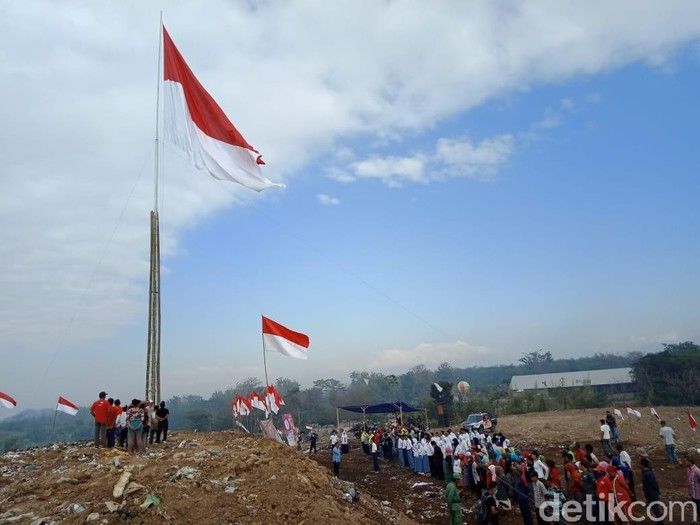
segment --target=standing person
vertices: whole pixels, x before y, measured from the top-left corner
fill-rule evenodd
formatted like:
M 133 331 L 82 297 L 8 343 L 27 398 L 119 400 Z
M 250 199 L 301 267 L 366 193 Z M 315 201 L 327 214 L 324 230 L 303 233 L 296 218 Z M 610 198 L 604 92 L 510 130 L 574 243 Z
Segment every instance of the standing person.
M 90 412 L 94 419 L 94 446 L 98 448 L 106 446 L 107 442 L 107 423 L 110 407 L 110 406 L 106 399 L 107 393 L 103 391 L 99 393 L 98 398 L 91 406 Z
M 659 436 L 663 439 L 665 445 L 667 460 L 671 463 L 677 463 L 678 459 L 675 452 L 675 439 L 674 441 L 675 434 L 674 430 L 670 426 L 669 427 L 663 419 L 660 423 L 661 427 L 659 432 Z
M 441 449 L 435 441 L 432 441 L 433 451 L 433 462 L 434 467 L 431 472 L 434 477 L 438 479 L 444 479 L 443 458 L 443 454 Z
M 345 428 L 343 428 L 341 435 L 341 454 L 345 454 L 349 453 L 349 449 L 348 436 L 347 432 Z
M 642 468 L 642 483 L 643 491 L 647 504 L 647 509 L 651 509 L 651 511 L 658 519 L 657 523 L 660 523 L 663 512 L 661 508 L 659 484 L 656 479 L 654 471 L 652 470 L 650 462 L 648 458 L 642 457 L 640 461 Z
M 150 426 L 149 431 L 145 436 L 148 440 L 149 444 L 153 444 L 156 436 L 157 430 L 156 407 L 155 403 L 153 401 L 149 401 L 147 408 L 149 425 Z
M 603 419 L 600 420 L 601 443 L 604 453 L 608 455 L 612 455 L 611 440 L 611 430 L 609 424 Z
M 610 427 L 611 443 L 614 445 L 621 441 L 619 429 L 615 415 L 609 410 L 606 410 L 605 423 Z
M 378 448 L 376 443 L 373 439 L 371 442 L 371 452 L 373 463 L 373 468 L 374 472 L 378 472 L 379 470 L 379 465 Z
M 110 397 L 107 400 L 108 405 L 107 412 L 107 420 L 106 425 L 107 431 L 107 445 L 106 443 L 107 448 L 113 448 L 115 439 L 115 426 L 117 414 L 114 410 L 114 399 Z
M 167 440 L 167 436 L 169 425 L 169 411 L 165 405 L 165 401 L 161 401 L 159 407 L 155 412 L 156 422 L 156 443 L 161 443 L 161 434 L 162 436 L 162 441 L 164 444 Z
M 130 455 L 140 453 L 143 449 L 143 420 L 145 416 L 142 404 L 139 399 L 133 399 L 131 404 L 126 413 L 127 431 L 127 449 Z
M 520 510 L 524 525 L 532 525 L 533 521 L 529 501 L 530 503 L 530 488 L 528 482 L 520 475 L 515 482 L 515 497 Z M 537 475 L 533 470 L 532 474 L 536 479 Z
M 141 442 L 141 452 L 144 452 L 146 447 L 150 431 L 150 424 L 151 422 L 149 416 L 149 402 L 144 402 L 139 405 L 142 411 L 142 434 L 143 434 Z
M 593 447 L 590 443 L 585 445 L 586 459 L 592 468 L 596 467 L 598 465 L 599 461 L 597 457 L 594 453 L 593 451 Z
M 536 471 L 532 470 L 530 473 L 530 477 L 533 494 L 533 497 L 535 509 L 535 513 L 538 525 L 545 525 L 542 507 L 546 501 L 547 489 L 543 482 L 540 480 Z M 593 491 L 595 494 L 595 486 Z
M 484 523 L 487 525 L 499 525 L 499 512 L 497 502 L 493 494 L 494 489 L 493 486 L 489 489 L 485 489 L 484 494 L 482 497 L 484 506 L 486 510 L 487 519 Z
M 338 438 L 337 431 L 333 430 L 330 435 L 330 439 L 331 451 L 339 441 Z
M 341 457 L 342 456 L 340 447 L 337 442 L 333 447 L 332 452 L 332 457 L 333 469 L 334 477 L 338 478 L 339 476 Z
M 450 515 L 450 525 L 462 525 L 463 521 L 462 518 L 462 512 L 460 496 L 456 484 L 456 479 L 459 479 L 459 474 L 454 474 L 452 479 L 447 483 L 445 488 L 444 497 L 447 504 Z
M 127 432 L 127 425 L 126 414 L 127 408 L 126 406 L 122 407 L 119 399 L 115 403 L 120 403 L 118 406 L 120 412 L 117 417 L 115 422 L 117 442 L 120 448 L 126 448 Z
M 309 456 L 312 452 L 315 456 L 317 452 L 317 441 L 318 435 L 314 429 L 313 428 L 310 432 L 309 437 L 310 444 L 309 449 Z
M 120 399 L 115 399 L 111 405 L 108 423 L 108 431 L 107 442 L 108 448 L 114 448 L 120 433 L 120 428 L 117 427 L 117 420 L 123 412 Z
M 700 467 L 696 464 L 697 458 L 695 454 L 690 454 L 688 458 L 689 464 L 687 472 L 687 479 L 689 495 L 696 507 L 696 513 L 700 513 Z

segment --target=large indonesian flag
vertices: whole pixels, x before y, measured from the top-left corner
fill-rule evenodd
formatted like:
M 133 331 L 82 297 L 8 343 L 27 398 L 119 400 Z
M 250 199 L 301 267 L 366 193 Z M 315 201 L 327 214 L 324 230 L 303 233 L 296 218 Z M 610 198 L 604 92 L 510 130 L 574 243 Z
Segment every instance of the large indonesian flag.
M 260 155 L 244 138 L 227 117 L 219 106 L 194 75 L 173 42 L 165 27 L 163 28 L 164 64 L 163 92 L 164 96 L 164 130 L 166 138 L 185 151 L 193 160 L 197 168 L 206 170 L 216 179 L 233 181 L 256 191 L 279 185 L 273 183 L 262 175 L 260 167 L 264 163 Z
M 56 407 L 56 411 L 60 411 L 75 417 L 79 410 L 79 407 L 75 404 L 68 400 L 63 397 L 59 396 Z
M 0 406 L 2 406 L 9 409 L 15 408 L 17 404 L 16 400 L 6 393 L 0 392 Z
M 291 357 L 302 359 L 307 359 L 309 343 L 309 338 L 307 335 L 293 331 L 274 321 L 263 316 L 262 321 L 263 345 L 265 351 L 275 351 Z
M 281 407 L 281 406 L 285 405 L 284 401 L 281 395 L 274 386 L 268 385 L 265 392 L 266 402 L 270 411 L 276 415 Z

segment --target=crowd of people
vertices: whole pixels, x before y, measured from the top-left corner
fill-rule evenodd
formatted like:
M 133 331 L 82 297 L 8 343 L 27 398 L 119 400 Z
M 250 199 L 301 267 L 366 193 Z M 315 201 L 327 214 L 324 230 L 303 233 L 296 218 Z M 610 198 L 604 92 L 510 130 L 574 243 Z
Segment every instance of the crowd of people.
M 94 446 L 98 448 L 111 448 L 118 447 L 126 450 L 131 454 L 144 453 L 147 444 L 166 442 L 168 433 L 169 421 L 169 411 L 162 400 L 157 406 L 153 401 L 142 401 L 138 399 L 132 399 L 131 403 L 122 405 L 121 399 L 108 398 L 105 391 L 99 393 L 98 399 L 91 405 L 90 412 L 94 420 Z
M 631 504 L 642 497 L 656 518 L 661 518 L 661 505 L 650 505 L 661 500 L 661 492 L 651 460 L 644 448 L 638 448 L 631 454 L 626 449 L 614 414 L 608 411 L 601 423 L 600 446 L 574 444 L 562 450 L 560 457 L 546 457 L 537 450 L 519 450 L 500 432 L 487 433 L 473 429 L 445 430 L 430 432 L 416 424 L 404 426 L 399 421 L 389 428 L 361 428 L 356 435 L 365 454 L 371 456 L 373 471 L 380 471 L 380 458 L 399 463 L 401 467 L 442 480 L 446 483 L 444 496 L 449 508 L 452 523 L 462 523 L 462 507 L 468 493 L 472 493 L 478 501 L 473 511 L 478 522 L 485 524 L 497 525 L 501 514 L 510 510 L 514 502 L 518 506 L 524 525 L 543 525 L 546 521 L 540 510 L 543 506 L 547 508 L 548 521 L 559 521 L 561 505 L 569 499 L 590 505 L 596 522 L 613 523 L 616 517 L 610 515 L 608 504 L 617 505 L 626 513 L 632 514 Z M 335 476 L 339 476 L 342 454 L 348 450 L 347 431 L 343 428 L 341 433 L 331 432 L 332 461 Z M 700 505 L 700 470 L 693 455 L 689 455 L 687 477 L 689 495 L 695 506 Z M 662 420 L 659 436 L 665 446 L 668 463 L 677 463 L 673 429 Z M 637 495 L 634 472 L 639 472 L 642 493 Z

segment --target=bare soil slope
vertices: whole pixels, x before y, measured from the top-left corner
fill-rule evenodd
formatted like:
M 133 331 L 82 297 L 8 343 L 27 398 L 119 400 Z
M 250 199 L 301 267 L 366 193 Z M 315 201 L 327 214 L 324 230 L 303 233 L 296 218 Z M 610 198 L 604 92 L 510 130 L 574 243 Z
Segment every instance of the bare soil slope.
M 272 523 L 413 523 L 408 519 L 364 494 L 357 503 L 352 503 L 345 495 L 342 484 L 333 480 L 326 469 L 294 450 L 268 439 L 232 431 L 211 433 L 177 432 L 167 443 L 150 447 L 146 455 L 130 457 L 116 450 L 98 450 L 85 444 L 63 444 L 0 456 L 0 523 L 121 523 L 158 524 L 166 522 L 179 524 Z M 123 497 L 113 495 L 114 486 L 122 476 L 129 477 Z M 141 507 L 152 493 L 160 502 L 147 508 Z

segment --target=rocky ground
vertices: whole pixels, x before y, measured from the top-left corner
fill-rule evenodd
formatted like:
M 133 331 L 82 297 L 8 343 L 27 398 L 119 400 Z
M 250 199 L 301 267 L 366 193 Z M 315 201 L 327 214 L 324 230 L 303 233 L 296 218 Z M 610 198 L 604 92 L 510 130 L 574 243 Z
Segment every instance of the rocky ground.
M 59 444 L 49 447 L 0 455 L 0 525 L 6 523 L 165 523 L 221 524 L 232 523 L 353 523 L 441 524 L 447 521 L 447 509 L 442 497 L 443 483 L 428 476 L 413 473 L 391 461 L 382 460 L 380 473 L 373 473 L 371 459 L 352 441 L 350 453 L 342 457 L 340 480 L 332 479 L 330 454 L 325 435 L 320 439 L 318 455 L 312 457 L 270 440 L 236 431 L 208 433 L 176 432 L 167 444 L 153 445 L 144 456 L 131 457 L 118 450 L 98 450 L 86 444 Z M 563 446 L 576 441 L 593 444 L 598 451 L 598 420 L 604 411 L 592 409 L 500 417 L 499 428 L 521 449 L 537 448 L 548 457 L 559 460 Z M 685 465 L 668 466 L 658 434 L 658 423 L 645 411 L 642 419 L 622 422 L 623 437 L 635 463 L 639 458 L 636 448 L 643 447 L 651 457 L 664 498 L 686 500 Z M 680 452 L 700 446 L 700 434 L 690 432 L 683 408 L 657 407 L 660 414 L 677 430 Z M 464 494 L 463 504 L 465 523 L 475 522 L 470 510 L 476 499 L 470 494 Z M 500 525 L 523 523 L 518 509 L 503 513 Z M 356 502 L 351 501 L 352 488 L 360 495 Z
M 298 452 L 271 440 L 234 431 L 210 433 L 178 432 L 165 444 L 151 446 L 146 455 L 131 457 L 118 450 L 98 450 L 86 444 L 59 444 L 49 447 L 0 455 L 0 524 L 13 523 L 49 524 L 54 523 L 150 523 L 201 524 L 251 523 L 388 523 L 409 524 L 413 521 L 363 493 L 355 504 L 346 494 L 347 484 L 332 479 L 327 470 Z

